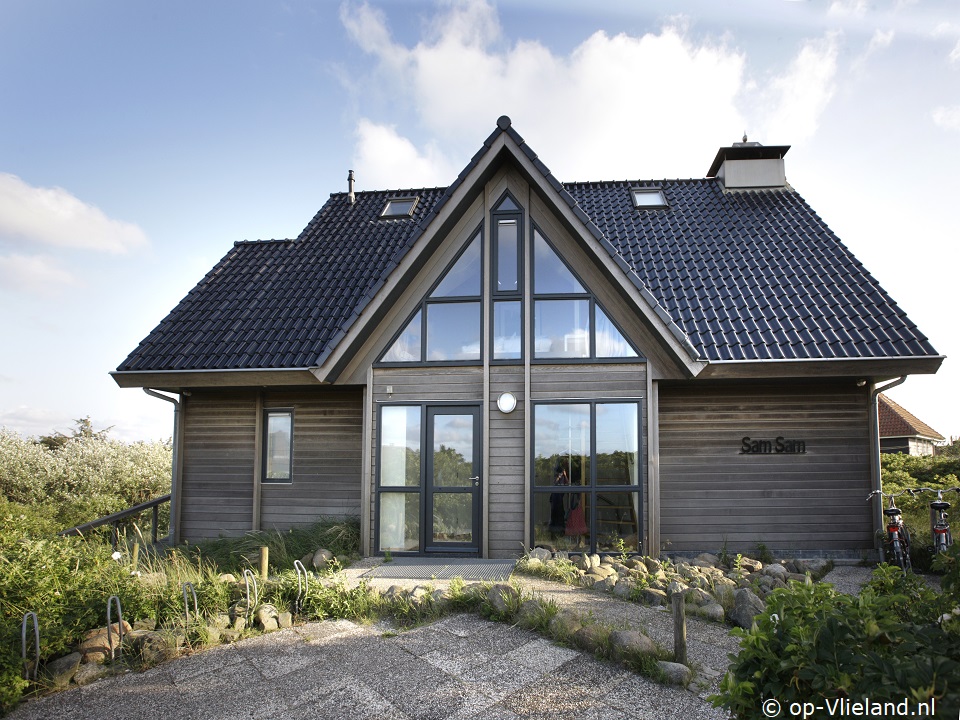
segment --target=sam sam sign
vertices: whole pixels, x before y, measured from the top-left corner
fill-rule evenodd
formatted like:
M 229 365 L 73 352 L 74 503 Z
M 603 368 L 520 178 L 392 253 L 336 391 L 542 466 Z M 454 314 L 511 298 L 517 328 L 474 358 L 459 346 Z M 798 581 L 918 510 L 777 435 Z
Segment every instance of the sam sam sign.
M 768 439 L 757 439 L 745 436 L 741 439 L 740 454 L 806 454 L 806 444 L 804 440 L 790 439 L 780 436 L 772 440 Z

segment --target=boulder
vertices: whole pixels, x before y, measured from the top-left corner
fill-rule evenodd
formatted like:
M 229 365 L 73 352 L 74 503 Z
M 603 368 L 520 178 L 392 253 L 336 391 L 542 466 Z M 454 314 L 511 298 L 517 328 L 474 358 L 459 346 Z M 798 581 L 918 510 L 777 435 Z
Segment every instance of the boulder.
M 677 663 L 664 661 L 658 661 L 657 665 L 664 674 L 666 682 L 670 684 L 684 686 L 688 685 L 692 677 L 692 673 L 689 667 L 685 665 Z
M 690 564 L 701 567 L 708 567 L 715 568 L 721 565 L 719 556 L 709 553 L 700 553 Z
M 120 623 L 115 623 L 110 626 L 110 632 L 105 628 L 99 628 L 88 632 L 80 646 L 80 651 L 83 656 L 82 663 L 102 663 L 112 659 L 115 652 L 120 646 L 121 637 L 120 633 L 121 627 Z M 123 634 L 129 633 L 132 629 L 128 622 L 122 621 Z
M 591 569 L 589 573 L 598 575 L 602 578 L 608 577 L 612 575 L 616 575 L 616 570 L 610 565 L 601 564 Z
M 748 573 L 759 572 L 763 569 L 763 563 L 757 560 L 752 559 L 748 557 L 741 557 L 739 562 L 741 570 Z
M 764 575 L 771 577 L 775 579 L 784 580 L 787 578 L 788 572 L 787 568 L 780 564 L 774 563 L 775 564 L 770 564 L 764 567 L 762 571 Z
M 643 560 L 639 558 L 635 558 L 627 561 L 627 566 L 639 573 L 643 575 L 649 574 L 649 570 Z
M 594 653 L 602 646 L 606 634 L 602 626 L 595 624 L 591 624 L 582 627 L 574 633 L 573 640 L 578 647 L 587 652 Z
M 645 558 L 644 561 L 647 568 L 650 573 L 656 573 L 663 570 L 662 564 L 659 560 L 652 558 Z
M 612 589 L 613 594 L 618 597 L 626 599 L 629 599 L 633 592 L 636 586 L 632 580 L 627 579 L 618 581 Z
M 74 652 L 62 657 L 58 658 L 45 666 L 44 673 L 45 676 L 54 689 L 63 689 L 67 687 L 78 671 L 83 655 L 79 652 Z
M 551 551 L 540 547 L 532 549 L 528 554 L 528 557 L 533 560 L 538 560 L 542 562 L 548 562 L 552 557 Z
M 675 580 L 669 583 L 667 590 L 667 594 L 670 598 L 675 594 L 684 592 L 689 588 L 685 583 Z
M 113 667 L 96 663 L 85 663 L 79 667 L 74 677 L 76 684 L 80 686 L 86 686 L 96 681 L 115 674 Z
M 573 637 L 577 631 L 581 629 L 582 625 L 578 616 L 570 611 L 562 610 L 555 615 L 550 621 L 548 627 L 551 635 L 556 639 L 563 640 Z
M 720 623 L 724 622 L 725 618 L 725 612 L 723 606 L 715 602 L 711 602 L 702 606 L 697 609 L 697 613 L 703 617 L 709 620 Z
M 334 559 L 333 553 L 326 549 L 320 548 L 312 555 L 311 564 L 315 570 L 324 570 Z
M 293 618 L 292 613 L 288 612 L 280 612 L 278 616 L 278 623 L 280 627 L 284 629 L 291 628 L 293 625 Z
M 656 644 L 647 636 L 635 630 L 616 630 L 610 634 L 609 642 L 612 656 L 619 660 L 639 654 L 646 655 L 653 655 L 657 653 Z
M 764 611 L 765 607 L 764 603 L 754 592 L 747 588 L 741 588 L 736 591 L 734 597 L 734 608 L 729 617 L 732 622 L 739 627 L 746 629 L 750 628 L 756 615 Z
M 487 600 L 495 612 L 501 615 L 509 615 L 519 602 L 519 593 L 513 586 L 503 583 L 499 583 L 490 588 L 487 594 Z
M 644 603 L 654 606 L 660 606 L 666 604 L 668 597 L 666 592 L 653 588 L 645 588 L 642 592 L 642 599 Z
M 610 592 L 614 590 L 618 583 L 618 576 L 615 574 L 608 576 L 593 586 L 597 589 L 606 592 Z
M 255 618 L 257 626 L 264 632 L 271 632 L 279 629 L 279 621 L 278 623 L 279 611 L 275 606 L 268 604 L 263 604 L 258 607 L 255 612 Z
M 518 611 L 516 617 L 518 624 L 528 628 L 537 626 L 543 616 L 543 607 L 538 600 L 531 599 L 523 602 Z
M 684 592 L 684 602 L 687 604 L 691 604 L 699 606 L 714 602 L 714 598 L 710 594 L 699 588 L 690 588 Z
M 218 576 L 219 581 L 223 583 L 236 584 L 238 579 L 232 574 L 228 573 L 223 573 Z
M 169 645 L 161 634 L 155 631 L 135 630 L 125 637 L 124 642 L 138 660 L 147 665 L 152 666 L 167 660 L 171 655 L 171 650 Z

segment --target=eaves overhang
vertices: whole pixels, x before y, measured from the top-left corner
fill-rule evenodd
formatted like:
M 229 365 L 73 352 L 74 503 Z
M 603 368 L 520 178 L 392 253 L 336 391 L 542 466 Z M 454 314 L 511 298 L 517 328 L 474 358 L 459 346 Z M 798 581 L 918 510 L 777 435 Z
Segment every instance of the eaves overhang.
M 183 388 L 206 387 L 304 386 L 322 384 L 309 368 L 272 368 L 270 369 L 211 369 L 177 370 L 114 371 L 109 373 L 119 387 L 125 388 L 136 387 L 148 387 L 175 392 Z
M 849 377 L 859 377 L 876 382 L 905 375 L 922 374 L 935 374 L 945 359 L 943 355 L 931 356 L 848 358 L 779 359 L 720 361 L 709 361 L 697 376 L 697 380 L 714 379 Z

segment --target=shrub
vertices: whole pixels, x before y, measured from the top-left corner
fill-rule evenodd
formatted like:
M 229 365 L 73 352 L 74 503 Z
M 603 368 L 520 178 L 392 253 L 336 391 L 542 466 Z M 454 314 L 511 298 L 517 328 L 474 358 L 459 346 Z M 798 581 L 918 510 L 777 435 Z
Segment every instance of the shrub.
M 937 619 L 953 598 L 939 595 L 926 588 L 921 579 L 890 566 L 881 566 L 858 598 L 839 593 L 829 585 L 791 583 L 791 587 L 774 592 L 768 600 L 767 607 L 750 630 L 732 630 L 741 640 L 741 648 L 722 681 L 719 694 L 711 698 L 715 705 L 727 708 L 736 718 L 757 717 L 763 700 L 774 697 L 784 708 L 793 702 L 818 704 L 837 698 L 851 698 L 854 702 L 865 697 L 878 702 L 924 701 L 936 696 L 938 711 L 955 714 L 960 706 L 960 635 L 939 624 Z

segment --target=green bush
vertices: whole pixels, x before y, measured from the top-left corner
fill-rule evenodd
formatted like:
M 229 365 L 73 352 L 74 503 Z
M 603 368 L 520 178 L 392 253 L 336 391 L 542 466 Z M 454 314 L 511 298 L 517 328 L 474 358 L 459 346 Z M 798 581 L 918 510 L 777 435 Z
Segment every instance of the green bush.
M 761 717 L 761 703 L 766 699 L 777 699 L 783 708 L 794 702 L 824 705 L 823 701 L 846 697 L 856 701 L 867 697 L 876 702 L 926 701 L 935 696 L 938 715 L 955 716 L 960 705 L 960 633 L 949 624 L 939 622 L 942 613 L 958 602 L 957 596 L 932 592 L 920 578 L 890 566 L 880 566 L 858 598 L 839 593 L 828 584 L 793 584 L 770 595 L 765 612 L 757 617 L 753 629 L 731 631 L 741 639 L 741 648 L 721 684 L 720 693 L 712 698 L 715 705 L 726 708 L 737 718 Z

